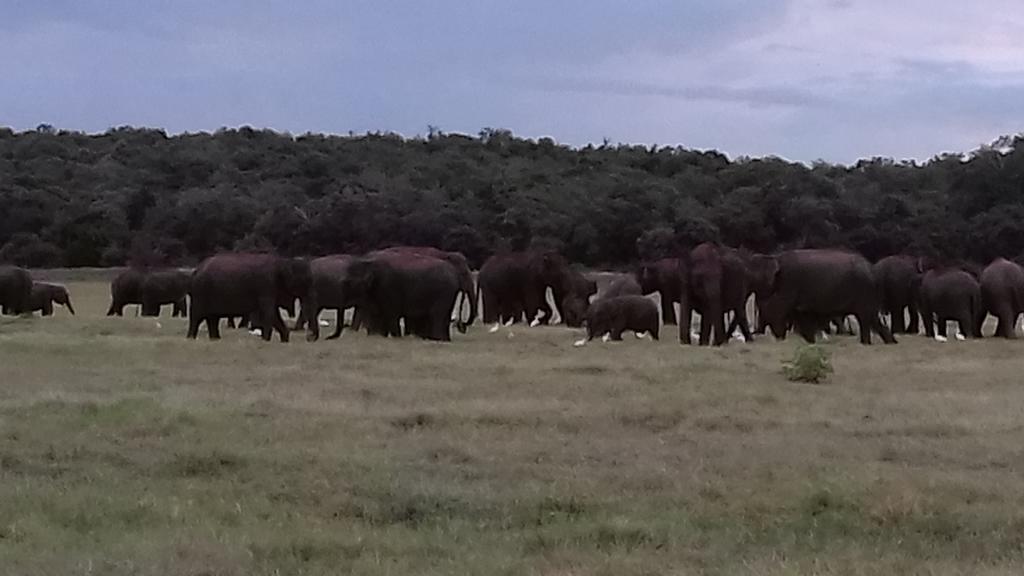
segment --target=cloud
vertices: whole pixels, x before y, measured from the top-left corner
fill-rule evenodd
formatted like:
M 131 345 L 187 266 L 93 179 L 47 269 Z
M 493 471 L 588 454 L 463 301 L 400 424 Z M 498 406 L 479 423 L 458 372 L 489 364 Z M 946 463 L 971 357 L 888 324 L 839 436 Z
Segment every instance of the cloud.
M 113 0 L 102 5 L 71 0 L 45 2 L 13 1 L 0 25 L 6 46 L 0 57 L 8 89 L 0 92 L 0 123 L 28 129 L 42 122 L 75 129 L 98 130 L 121 124 L 160 126 L 172 132 L 244 124 L 293 131 L 392 130 L 412 135 L 432 124 L 449 131 L 475 132 L 484 126 L 506 127 L 526 136 L 550 136 L 573 145 L 610 140 L 717 148 L 733 155 L 773 154 L 808 161 L 818 158 L 850 162 L 862 156 L 927 157 L 942 151 L 967 149 L 1019 128 L 1024 96 L 1024 17 L 1015 0 L 992 0 L 971 4 L 941 0 L 756 0 L 619 2 L 611 0 L 437 1 L 369 0 L 288 2 Z
M 765 106 L 819 106 L 827 103 L 829 99 L 817 95 L 810 91 L 784 86 L 764 86 L 738 87 L 705 84 L 672 86 L 646 83 L 629 83 L 610 80 L 562 79 L 552 78 L 538 83 L 538 88 L 545 91 L 561 91 L 587 94 L 592 93 L 622 96 L 654 97 L 690 101 L 704 101 L 747 104 L 754 107 Z

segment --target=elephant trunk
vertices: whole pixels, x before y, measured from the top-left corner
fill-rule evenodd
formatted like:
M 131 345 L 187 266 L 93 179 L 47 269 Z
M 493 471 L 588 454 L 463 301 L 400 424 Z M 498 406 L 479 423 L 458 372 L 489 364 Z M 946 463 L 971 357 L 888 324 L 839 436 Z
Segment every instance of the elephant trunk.
M 65 302 L 65 305 L 67 309 L 71 315 L 75 315 L 75 311 L 71 301 L 68 297 Z

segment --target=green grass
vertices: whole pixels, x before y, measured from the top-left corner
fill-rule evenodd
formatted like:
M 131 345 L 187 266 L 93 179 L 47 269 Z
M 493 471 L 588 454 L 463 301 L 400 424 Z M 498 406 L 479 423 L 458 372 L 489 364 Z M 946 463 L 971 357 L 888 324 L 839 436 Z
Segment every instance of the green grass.
M 450 344 L 369 338 L 347 332 L 339 342 L 266 344 L 242 332 L 227 331 L 221 342 L 186 341 L 183 319 L 106 318 L 107 285 L 90 278 L 68 283 L 80 315 L 0 321 L 0 574 L 877 574 L 1019 574 L 1024 568 L 1024 486 L 1019 477 L 1024 439 L 1023 343 L 990 340 L 940 344 L 922 337 L 904 338 L 899 346 L 862 347 L 851 337 L 827 342 L 835 371 L 826 387 L 790 383 L 779 369 L 799 343 L 763 341 L 714 349 L 678 346 L 670 329 L 661 341 L 637 340 L 572 348 L 579 334 L 561 327 L 504 330 L 492 335 L 479 325 Z

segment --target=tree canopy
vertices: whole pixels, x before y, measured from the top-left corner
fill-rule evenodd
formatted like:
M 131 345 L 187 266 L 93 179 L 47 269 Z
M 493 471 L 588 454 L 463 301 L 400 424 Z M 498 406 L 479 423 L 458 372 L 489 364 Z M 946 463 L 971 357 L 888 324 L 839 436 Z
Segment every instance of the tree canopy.
M 1018 257 L 1024 248 L 1024 136 L 1004 137 L 969 154 L 943 155 L 922 163 L 875 158 L 847 166 L 816 162 L 810 166 L 773 157 L 730 159 L 718 152 L 669 147 L 607 144 L 573 149 L 547 138 L 524 140 L 503 129 L 484 129 L 475 137 L 432 129 L 426 137 L 405 138 L 389 133 L 341 136 L 306 134 L 299 136 L 245 127 L 171 136 L 160 130 L 124 127 L 97 134 L 63 131 L 45 124 L 31 131 L 0 130 L 0 260 L 32 267 L 121 265 L 131 261 L 189 265 L 216 251 L 254 249 L 301 255 L 360 252 L 391 244 L 429 245 L 461 251 L 477 266 L 491 253 L 541 242 L 558 248 L 572 261 L 596 267 L 615 267 L 658 256 L 707 239 L 763 252 L 792 247 L 847 247 L 874 259 L 903 251 L 985 261 L 995 256 Z

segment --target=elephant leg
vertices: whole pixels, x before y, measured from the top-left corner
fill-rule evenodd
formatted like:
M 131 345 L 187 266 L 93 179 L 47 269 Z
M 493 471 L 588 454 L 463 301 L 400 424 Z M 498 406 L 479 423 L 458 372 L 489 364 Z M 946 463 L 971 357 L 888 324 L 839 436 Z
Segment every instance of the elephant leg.
M 919 325 L 921 313 L 916 302 L 912 301 L 908 304 L 907 309 L 909 316 L 909 322 L 907 326 L 907 333 L 917 335 L 920 331 L 920 327 Z
M 710 319 L 707 314 L 701 312 L 700 319 L 698 345 L 705 346 L 709 344 L 711 336 L 711 332 Z
M 665 291 L 660 291 L 662 314 L 662 322 L 666 325 L 677 325 L 677 320 L 674 302 L 669 294 Z
M 713 331 L 713 342 L 714 346 L 721 346 L 727 343 L 730 335 L 725 330 L 725 318 L 720 307 L 716 307 L 716 312 L 711 315 L 710 321 Z
M 974 328 L 975 320 L 968 311 L 967 313 L 959 315 L 956 321 L 958 326 L 959 333 L 963 335 L 964 338 L 973 338 L 976 336 L 976 332 Z
M 923 325 L 925 334 L 929 338 L 934 338 L 935 334 L 934 329 L 934 318 L 928 305 L 924 303 L 922 303 L 919 310 L 921 321 Z
M 891 312 L 891 331 L 894 333 L 905 333 L 907 330 L 906 326 L 905 311 L 906 307 L 900 306 L 895 308 Z
M 867 324 L 861 323 L 861 320 L 858 316 L 858 325 L 861 332 L 866 332 L 870 333 L 873 328 L 876 331 L 882 339 L 885 344 L 896 344 L 897 342 L 891 330 L 883 324 L 877 314 L 872 314 L 867 318 L 871 322 Z
M 681 343 L 688 345 L 692 344 L 691 327 L 692 317 L 691 306 L 687 296 L 683 296 L 680 300 L 680 310 L 678 326 L 679 339 Z M 672 306 L 671 301 L 668 306 Z
M 737 327 L 738 327 L 744 339 L 749 342 L 753 340 L 753 335 L 751 332 L 745 308 L 738 308 L 735 312 L 731 328 L 727 331 L 727 335 L 732 335 Z
M 215 315 L 209 315 L 205 317 L 210 341 L 211 340 L 218 340 L 221 338 L 219 326 L 220 317 Z
M 447 342 L 451 341 L 451 333 L 450 329 L 451 319 L 451 310 L 445 306 L 441 306 L 438 310 L 433 311 L 430 317 L 424 319 L 427 324 L 425 331 L 429 333 L 431 340 L 442 341 Z
M 804 340 L 809 343 L 815 343 L 817 334 L 817 324 L 808 320 L 795 322 L 797 331 Z
M 554 317 L 554 311 L 551 306 L 546 297 L 546 291 L 541 299 L 538 313 L 540 314 L 536 317 L 541 325 L 547 325 L 551 323 Z
M 194 307 L 188 318 L 189 322 L 187 333 L 187 339 L 196 339 L 198 334 L 199 327 L 204 319 L 197 314 L 196 315 Z
M 282 316 L 281 315 L 279 310 L 275 310 L 270 323 L 264 322 L 263 332 L 265 341 L 269 341 L 271 338 L 269 337 L 271 332 L 270 327 L 272 326 L 273 330 L 277 332 L 281 342 L 289 342 L 289 329 Z
M 937 315 L 937 334 L 943 338 L 947 337 L 948 325 L 948 320 L 946 316 Z
M 338 308 L 336 314 L 336 324 L 334 332 L 325 339 L 330 340 L 340 338 L 343 332 L 344 326 L 344 308 Z
M 307 317 L 310 313 L 304 308 L 300 308 L 299 312 L 291 329 L 297 331 L 304 329 L 307 322 Z M 318 308 L 313 316 L 314 316 L 313 321 L 318 323 L 319 319 L 319 315 L 323 308 Z

